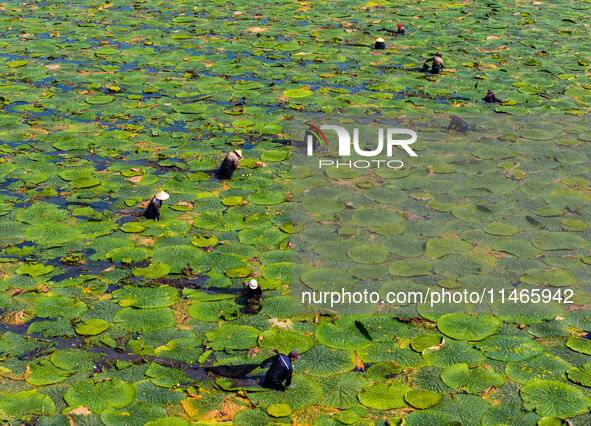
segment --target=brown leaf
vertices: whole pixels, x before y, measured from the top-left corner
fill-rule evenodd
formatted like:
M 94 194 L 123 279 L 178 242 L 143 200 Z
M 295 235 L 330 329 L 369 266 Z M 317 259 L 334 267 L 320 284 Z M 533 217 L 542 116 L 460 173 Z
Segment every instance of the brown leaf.
M 253 27 L 248 28 L 248 31 L 252 33 L 260 33 L 264 32 L 268 30 L 268 28 L 264 28 L 255 26 Z
M 413 213 L 409 212 L 405 212 L 403 213 L 403 217 L 405 220 L 412 221 L 422 221 L 426 220 L 423 218 L 423 216 Z
M 80 415 L 89 415 L 93 413 L 86 407 L 84 406 L 79 406 L 79 407 L 69 412 L 69 414 Z
M 423 350 L 421 353 L 422 354 L 427 350 L 439 350 L 444 346 L 445 342 L 445 337 L 443 337 L 441 342 L 439 345 L 431 347 L 429 347 Z

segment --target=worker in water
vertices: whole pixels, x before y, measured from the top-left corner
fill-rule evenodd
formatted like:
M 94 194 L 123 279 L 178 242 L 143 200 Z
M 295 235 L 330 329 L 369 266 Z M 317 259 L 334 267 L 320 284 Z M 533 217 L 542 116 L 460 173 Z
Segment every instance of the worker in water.
M 380 37 L 376 39 L 376 40 L 374 48 L 377 50 L 384 50 L 386 47 L 384 39 L 381 37 Z
M 399 23 L 397 27 L 397 30 L 393 30 L 385 28 L 378 29 L 377 31 L 385 31 L 396 36 L 399 35 L 405 35 L 406 31 L 404 27 Z
M 279 391 L 285 391 L 286 388 L 291 386 L 291 384 L 293 369 L 292 362 L 300 358 L 300 356 L 297 350 L 293 350 L 287 355 L 280 353 L 263 361 L 261 367 L 266 365 L 272 363 L 262 384 L 263 387 Z
M 469 126 L 468 125 L 463 119 L 456 115 L 452 114 L 450 114 L 450 116 L 451 120 L 447 128 L 447 130 L 455 130 L 461 132 L 465 132 L 467 131 Z
M 427 71 L 429 67 L 427 63 L 432 62 L 431 71 L 432 74 L 439 74 L 441 68 L 443 68 L 443 62 L 441 58 L 442 55 L 441 52 L 437 52 L 435 56 L 425 61 L 423 67 L 422 71 L 425 72 Z
M 502 103 L 503 101 L 497 98 L 496 97 L 492 89 L 488 89 L 487 93 L 484 98 L 484 102 L 489 103 Z
M 242 153 L 240 149 L 236 149 L 229 152 L 224 160 L 221 165 L 217 175 L 218 179 L 231 179 L 234 171 L 237 169 L 239 163 L 243 158 Z
M 151 199 L 145 211 L 144 210 L 144 215 L 147 219 L 151 219 L 157 221 L 160 219 L 160 209 L 162 205 L 162 201 L 169 199 L 169 194 L 163 191 L 160 191 Z
M 259 284 L 256 279 L 253 279 L 246 283 L 245 284 L 242 292 L 242 296 L 244 299 L 249 312 L 252 313 L 257 313 L 260 309 L 260 304 L 262 297 L 262 290 Z

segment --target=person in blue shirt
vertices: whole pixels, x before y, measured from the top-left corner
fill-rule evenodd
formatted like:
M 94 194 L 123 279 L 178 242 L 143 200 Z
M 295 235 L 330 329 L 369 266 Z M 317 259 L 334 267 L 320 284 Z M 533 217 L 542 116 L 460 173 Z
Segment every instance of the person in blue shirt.
M 376 39 L 376 41 L 374 47 L 377 50 L 382 50 L 386 48 L 384 39 L 380 37 Z
M 261 363 L 261 367 L 265 366 L 271 362 L 271 365 L 261 386 L 274 390 L 281 391 L 285 391 L 286 388 L 291 386 L 293 370 L 292 362 L 300 358 L 299 354 L 297 350 L 293 350 L 287 355 L 280 353 L 267 359 Z
M 157 221 L 160 219 L 160 209 L 162 205 L 162 201 L 169 199 L 169 194 L 163 191 L 160 191 L 151 199 L 144 213 L 144 215 L 147 219 L 151 219 Z

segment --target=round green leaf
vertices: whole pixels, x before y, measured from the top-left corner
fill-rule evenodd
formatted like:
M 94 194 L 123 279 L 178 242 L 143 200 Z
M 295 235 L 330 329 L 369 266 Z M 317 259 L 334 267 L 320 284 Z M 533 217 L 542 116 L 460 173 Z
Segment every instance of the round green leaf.
M 591 405 L 591 399 L 587 397 L 575 386 L 560 382 L 548 380 L 537 380 L 529 383 L 521 388 L 520 394 L 524 401 L 524 407 L 528 410 L 534 410 L 541 416 L 565 418 L 576 416 L 588 412 Z
M 502 321 L 495 317 L 490 315 L 484 315 L 476 316 L 465 314 L 445 314 L 438 319 L 438 329 L 444 334 L 456 340 L 466 340 L 475 341 L 482 340 L 498 332 L 502 325 Z
M 384 383 L 379 383 L 366 386 L 362 389 L 358 396 L 359 401 L 366 407 L 382 410 L 390 410 L 398 408 L 403 408 L 408 406 L 404 400 L 404 396 L 412 389 L 404 384 L 397 383 L 393 383 L 389 385 Z
M 64 397 L 67 404 L 72 408 L 76 408 L 81 406 L 85 406 L 93 412 L 100 414 L 109 407 L 120 408 L 124 407 L 130 404 L 135 400 L 136 392 L 134 386 L 116 378 L 96 383 L 89 381 L 78 382 L 65 392 Z

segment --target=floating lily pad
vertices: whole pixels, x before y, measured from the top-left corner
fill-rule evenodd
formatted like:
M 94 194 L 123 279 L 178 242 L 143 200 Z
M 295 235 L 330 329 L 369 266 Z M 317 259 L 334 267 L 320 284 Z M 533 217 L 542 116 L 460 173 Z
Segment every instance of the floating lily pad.
M 266 331 L 261 334 L 262 340 L 258 343 L 262 347 L 269 347 L 274 349 L 281 353 L 289 353 L 290 350 L 297 350 L 300 354 L 305 352 L 313 346 L 313 342 L 311 338 L 304 333 L 293 330 L 283 329 L 279 327 L 272 327 L 270 330 Z
M 547 353 L 544 353 L 539 356 L 525 361 L 513 362 L 508 362 L 505 371 L 508 378 L 518 383 L 525 384 L 533 380 L 555 380 L 564 381 L 566 377 L 565 372 L 572 367 L 569 363 L 557 357 Z
M 358 323 L 355 319 L 343 318 L 332 322 L 324 322 L 318 325 L 315 335 L 319 342 L 327 346 L 339 349 L 347 349 L 345 350 L 359 349 L 365 347 L 371 343 L 370 337 L 366 333 L 362 325 Z
M 358 396 L 359 401 L 366 407 L 382 410 L 389 410 L 397 408 L 403 408 L 408 406 L 404 400 L 405 395 L 412 389 L 404 384 L 395 383 L 389 384 L 378 383 L 364 387 Z
M 256 346 L 260 333 L 258 330 L 253 327 L 229 324 L 222 326 L 206 333 L 206 337 L 208 341 L 208 346 L 215 350 L 237 350 L 250 349 Z
M 572 385 L 560 382 L 549 380 L 534 381 L 522 387 L 520 393 L 524 401 L 524 407 L 529 410 L 535 410 L 538 414 L 542 416 L 566 418 L 582 414 L 587 412 L 591 406 L 591 400 L 582 393 L 581 390 Z
M 481 349 L 488 358 L 505 361 L 523 361 L 534 357 L 542 353 L 543 348 L 530 338 L 518 336 L 499 335 L 490 337 L 476 345 L 479 349 Z
M 114 322 L 118 323 L 119 326 L 127 330 L 137 332 L 142 332 L 155 331 L 163 328 L 172 326 L 175 322 L 174 318 L 174 314 L 169 308 L 142 309 L 125 308 L 117 312 L 114 318 Z
M 465 314 L 446 314 L 439 318 L 437 326 L 442 333 L 457 340 L 466 340 L 475 341 L 482 340 L 498 332 L 501 327 L 502 323 L 498 318 L 488 315 L 473 316 Z
M 2 399 L 0 401 L 0 411 L 6 415 L 16 418 L 21 418 L 33 415 L 49 415 L 55 413 L 56 407 L 50 397 L 39 392 L 30 390 L 31 391 L 26 391 L 4 394 Z
M 267 414 L 268 414 L 273 417 L 279 418 L 284 417 L 291 415 L 292 411 L 291 407 L 289 405 L 278 403 L 280 404 L 274 404 L 267 407 L 266 410 Z
M 533 245 L 541 250 L 560 250 L 584 248 L 588 246 L 588 243 L 580 236 L 567 232 L 544 232 L 535 237 Z
M 144 287 L 124 286 L 124 287 L 113 292 L 113 298 L 120 306 L 125 307 L 148 308 L 162 308 L 174 304 L 178 299 L 178 290 L 171 287 L 160 287 L 154 288 Z
M 471 368 L 465 362 L 447 367 L 441 374 L 442 381 L 456 391 L 461 387 L 465 386 L 468 392 L 477 394 L 492 386 L 497 387 L 501 386 L 505 380 L 503 376 L 493 371 L 487 369 L 482 366 Z
M 100 334 L 105 331 L 109 328 L 109 322 L 99 319 L 90 319 L 76 325 L 75 332 L 81 335 L 92 336 Z
M 73 373 L 70 371 L 63 370 L 54 366 L 49 360 L 41 360 L 38 364 L 30 363 L 28 367 L 30 371 L 26 379 L 28 383 L 37 386 L 41 386 L 58 383 L 63 381 Z
M 317 380 L 322 389 L 322 398 L 319 404 L 324 406 L 333 407 L 341 409 L 349 409 L 359 404 L 357 396 L 360 391 L 367 383 L 361 374 L 353 372 L 346 372 L 348 373 L 339 374 L 328 377 L 318 378 Z
M 434 392 L 427 390 L 411 390 L 406 394 L 404 398 L 406 403 L 415 408 L 420 409 L 424 409 L 432 407 L 436 405 L 441 401 L 442 397 L 438 394 Z
M 85 381 L 77 383 L 65 392 L 64 397 L 67 404 L 72 408 L 76 408 L 82 406 L 86 407 L 93 412 L 99 414 L 109 407 L 117 408 L 121 408 L 130 404 L 134 401 L 136 394 L 135 388 L 131 385 L 119 379 L 112 379 L 96 383 L 96 384 L 91 381 Z

